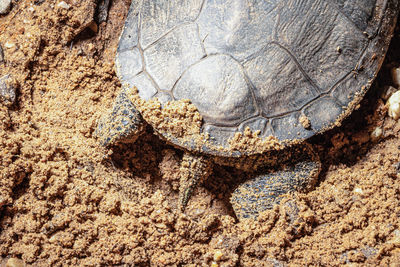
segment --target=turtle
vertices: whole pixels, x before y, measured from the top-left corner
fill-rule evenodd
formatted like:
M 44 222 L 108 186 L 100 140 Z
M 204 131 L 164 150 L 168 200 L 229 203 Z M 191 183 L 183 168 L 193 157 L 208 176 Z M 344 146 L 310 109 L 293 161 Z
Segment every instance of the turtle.
M 100 118 L 95 134 L 104 147 L 126 142 L 135 142 L 148 124 L 165 141 L 184 151 L 180 171 L 179 207 L 183 212 L 196 186 L 212 172 L 214 164 L 233 166 L 248 171 L 251 177 L 236 187 L 230 199 L 234 212 L 239 220 L 250 218 L 255 219 L 263 212 L 281 201 L 284 195 L 292 192 L 312 190 L 318 178 L 322 163 L 307 139 L 339 125 L 359 104 L 375 78 L 382 64 L 395 27 L 399 6 L 399 0 L 173 0 L 132 0 L 116 51 L 115 66 L 122 88 L 111 109 Z

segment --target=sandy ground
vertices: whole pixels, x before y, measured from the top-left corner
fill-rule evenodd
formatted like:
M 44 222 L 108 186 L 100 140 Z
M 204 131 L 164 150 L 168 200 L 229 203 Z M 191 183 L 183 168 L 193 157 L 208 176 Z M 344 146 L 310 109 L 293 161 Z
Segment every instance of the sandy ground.
M 9 107 L 0 103 L 0 254 L 4 266 L 9 257 L 22 259 L 25 263 L 34 266 L 108 266 L 113 265 L 136 266 L 268 266 L 299 265 L 336 266 L 400 266 L 400 122 L 388 117 L 383 94 L 387 85 L 394 85 L 389 74 L 391 68 L 400 63 L 400 30 L 396 30 L 394 41 L 377 81 L 357 110 L 340 127 L 311 140 L 322 159 L 323 168 L 316 189 L 306 194 L 295 194 L 273 209 L 262 214 L 257 221 L 249 220 L 237 222 L 228 203 L 235 179 L 246 175 L 231 168 L 217 167 L 209 179 L 197 189 L 184 214 L 178 211 L 179 165 L 182 153 L 162 141 L 149 130 L 134 144 L 122 145 L 109 149 L 101 148 L 94 136 L 98 118 L 110 107 L 120 89 L 120 84 L 114 72 L 113 60 L 119 35 L 129 6 L 129 0 L 113 0 L 107 22 L 88 27 L 95 10 L 94 0 L 67 1 L 71 5 L 67 10 L 53 1 L 13 1 L 12 10 L 8 15 L 0 17 L 0 43 L 3 48 L 5 60 L 0 66 L 0 76 L 11 74 L 17 93 L 16 105 Z M 287 215 L 291 201 L 296 201 L 300 208 L 296 220 Z M 377 127 L 383 128 L 383 136 L 378 140 L 372 140 L 369 135 Z

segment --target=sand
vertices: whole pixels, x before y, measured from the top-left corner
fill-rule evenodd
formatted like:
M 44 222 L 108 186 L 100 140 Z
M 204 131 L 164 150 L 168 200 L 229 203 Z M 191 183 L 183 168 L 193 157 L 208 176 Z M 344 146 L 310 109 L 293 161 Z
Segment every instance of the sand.
M 333 266 L 400 266 L 400 122 L 387 116 L 387 108 L 383 99 L 385 86 L 394 85 L 390 76 L 391 68 L 400 64 L 400 29 L 396 29 L 395 38 L 377 81 L 355 112 L 341 126 L 311 140 L 322 161 L 322 172 L 314 190 L 289 196 L 279 205 L 261 215 L 257 221 L 249 220 L 237 221 L 229 204 L 229 197 L 234 189 L 235 181 L 246 177 L 246 173 L 227 167 L 216 167 L 210 177 L 197 188 L 184 213 L 178 209 L 179 171 L 182 152 L 162 141 L 150 128 L 133 144 L 123 144 L 107 149 L 101 147 L 94 135 L 98 119 L 110 108 L 121 87 L 115 74 L 113 62 L 118 40 L 130 1 L 116 0 L 112 3 L 107 21 L 97 25 L 91 24 L 95 6 L 94 1 L 68 1 L 68 9 L 52 1 L 28 1 L 14 1 L 10 14 L 0 17 L 0 42 L 4 51 L 5 62 L 0 64 L 0 76 L 11 73 L 17 88 L 17 103 L 10 108 L 0 104 L 0 252 L 3 265 L 10 258 L 18 258 L 30 266 L 107 266 L 114 265 L 137 266 L 252 266 L 275 265 L 302 266 L 306 265 Z M 288 216 L 292 201 L 296 201 L 298 208 L 296 218 Z M 384 131 L 381 137 L 371 139 L 370 135 L 378 126 Z

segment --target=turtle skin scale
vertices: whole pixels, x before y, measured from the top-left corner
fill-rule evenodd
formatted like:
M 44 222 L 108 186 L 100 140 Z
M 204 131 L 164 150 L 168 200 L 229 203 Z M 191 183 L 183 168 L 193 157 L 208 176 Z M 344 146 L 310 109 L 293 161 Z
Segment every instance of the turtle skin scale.
M 186 0 L 168 1 L 164 0 L 146 1 L 133 0 L 117 51 L 116 64 L 117 72 L 124 86 L 128 88 L 136 87 L 141 98 L 145 100 L 157 98 L 163 103 L 174 100 L 189 99 L 197 108 L 203 118 L 201 132 L 209 134 L 211 146 L 203 145 L 200 150 L 188 142 L 183 142 L 171 135 L 161 133 L 168 140 L 176 145 L 194 151 L 217 155 L 227 156 L 219 147 L 228 148 L 230 139 L 238 132 L 242 132 L 248 126 L 253 132 L 260 131 L 259 138 L 275 137 L 286 144 L 301 141 L 335 126 L 354 109 L 370 86 L 382 63 L 390 40 L 398 7 L 398 0 L 253 0 Z M 241 150 L 232 152 L 229 156 L 239 156 L 250 153 Z

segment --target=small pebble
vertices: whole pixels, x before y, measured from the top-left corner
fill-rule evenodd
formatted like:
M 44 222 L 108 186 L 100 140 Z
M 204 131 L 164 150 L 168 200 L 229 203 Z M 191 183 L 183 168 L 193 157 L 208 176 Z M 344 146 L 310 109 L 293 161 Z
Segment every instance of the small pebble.
M 395 87 L 391 86 L 386 86 L 384 89 L 383 94 L 382 92 L 381 98 L 386 101 L 390 98 L 392 94 L 396 92 L 398 90 Z
M 213 260 L 217 262 L 220 261 L 222 256 L 223 256 L 223 253 L 219 250 L 218 250 L 216 252 L 215 250 L 214 256 L 213 258 L 215 259 Z
M 396 244 L 400 243 L 400 230 L 397 229 L 393 231 L 393 233 L 394 237 L 386 243 L 392 244 Z
M 391 73 L 393 82 L 397 88 L 398 87 L 400 86 L 400 68 L 392 68 Z
M 10 75 L 6 75 L 0 78 L 0 102 L 9 107 L 13 105 L 15 103 L 16 99 L 16 90 L 12 83 L 12 79 L 11 79 Z
M 12 48 L 16 45 L 14 43 L 10 42 L 7 41 L 4 45 L 5 48 Z
M 361 188 L 357 187 L 354 189 L 355 194 L 356 193 L 363 194 L 363 190 Z
M 3 63 L 4 61 L 4 54 L 1 44 L 0 46 L 0 63 Z
M 0 15 L 4 15 L 9 13 L 11 9 L 11 0 L 0 0 Z
M 388 115 L 394 119 L 396 120 L 400 118 L 400 90 L 399 90 L 396 92 L 389 98 L 387 103 L 388 107 Z
M 70 7 L 71 6 L 64 1 L 62 1 L 58 3 L 57 6 L 58 7 L 68 10 Z
M 397 173 L 400 174 L 400 162 L 398 162 L 395 166 Z
M 7 201 L 6 202 L 6 198 L 1 195 L 0 196 L 0 208 L 5 205 Z
M 6 264 L 6 267 L 24 267 L 25 265 L 24 261 L 20 259 L 16 258 L 12 258 L 8 259 L 8 260 Z
M 376 127 L 372 132 L 370 136 L 371 140 L 375 142 L 379 140 L 379 138 L 380 140 L 383 134 L 383 131 L 381 127 Z

